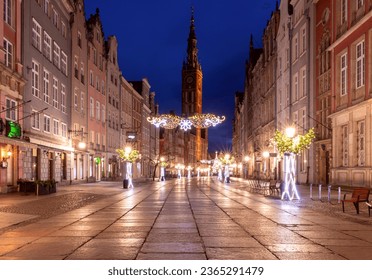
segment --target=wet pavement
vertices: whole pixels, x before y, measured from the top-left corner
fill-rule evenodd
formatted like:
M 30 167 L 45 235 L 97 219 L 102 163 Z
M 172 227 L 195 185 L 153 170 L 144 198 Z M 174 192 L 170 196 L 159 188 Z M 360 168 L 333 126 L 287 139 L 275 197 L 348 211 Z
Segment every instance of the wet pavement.
M 229 184 L 224 184 L 213 178 L 183 178 L 163 182 L 151 181 L 135 183 L 135 188 L 123 189 L 121 182 L 106 182 L 58 187 L 57 193 L 44 196 L 20 193 L 0 195 L 0 259 L 7 260 L 109 260 L 160 259 L 164 260 L 183 259 L 195 260 L 216 259 L 269 260 L 281 259 L 310 260 L 372 259 L 372 217 L 368 216 L 367 206 L 361 204 L 360 214 L 357 215 L 352 205 L 347 205 L 344 214 L 338 200 L 338 194 L 336 190 L 332 192 L 328 203 L 326 189 L 321 199 L 311 199 L 308 186 L 298 187 L 302 200 L 284 201 L 277 198 L 250 192 L 246 180 L 234 180 Z

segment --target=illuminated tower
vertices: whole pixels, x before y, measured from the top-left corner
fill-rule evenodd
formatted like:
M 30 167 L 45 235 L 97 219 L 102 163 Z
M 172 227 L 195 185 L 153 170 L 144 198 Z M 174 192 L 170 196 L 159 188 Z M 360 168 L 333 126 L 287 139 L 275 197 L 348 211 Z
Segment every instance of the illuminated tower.
M 197 41 L 195 31 L 193 8 L 190 23 L 190 29 L 188 38 L 187 57 L 183 63 L 182 72 L 182 114 L 186 117 L 191 116 L 197 113 L 202 113 L 202 78 L 203 78 L 201 66 L 198 60 L 198 56 Z M 185 164 L 190 165 L 195 165 L 199 160 L 207 158 L 208 138 L 206 129 L 197 129 L 193 128 L 190 133 L 185 134 Z

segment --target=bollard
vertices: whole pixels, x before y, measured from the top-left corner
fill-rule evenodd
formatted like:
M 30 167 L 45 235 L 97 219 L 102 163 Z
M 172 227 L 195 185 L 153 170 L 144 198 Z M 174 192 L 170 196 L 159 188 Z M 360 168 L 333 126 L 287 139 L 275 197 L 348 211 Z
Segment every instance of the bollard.
M 310 199 L 312 199 L 312 184 L 310 184 Z
M 341 199 L 341 187 L 338 187 L 338 203 L 340 203 Z
M 332 201 L 331 200 L 331 185 L 328 185 L 328 202 Z
M 322 199 L 321 188 L 322 190 L 322 186 L 323 185 L 319 184 L 319 195 L 318 196 L 320 201 Z

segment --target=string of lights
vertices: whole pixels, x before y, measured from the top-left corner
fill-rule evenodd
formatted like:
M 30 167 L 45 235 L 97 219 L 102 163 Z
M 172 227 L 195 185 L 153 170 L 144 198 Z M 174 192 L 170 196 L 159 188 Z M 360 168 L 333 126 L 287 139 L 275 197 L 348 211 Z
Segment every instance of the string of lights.
M 217 116 L 213 114 L 207 113 L 209 114 L 198 114 L 198 113 L 194 115 L 187 118 L 176 116 L 178 115 L 164 114 L 148 117 L 146 120 L 157 127 L 162 127 L 166 129 L 173 129 L 178 126 L 185 131 L 190 130 L 193 126 L 197 128 L 207 128 L 213 126 L 213 127 L 221 123 L 225 120 L 225 116 Z

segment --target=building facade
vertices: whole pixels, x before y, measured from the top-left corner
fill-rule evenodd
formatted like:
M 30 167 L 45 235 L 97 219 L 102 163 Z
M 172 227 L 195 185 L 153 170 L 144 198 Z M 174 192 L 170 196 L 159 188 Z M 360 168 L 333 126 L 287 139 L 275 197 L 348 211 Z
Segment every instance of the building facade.
M 24 100 L 30 100 L 24 107 L 24 117 L 23 121 L 24 129 L 24 138 L 34 145 L 22 152 L 23 172 L 24 179 L 44 180 L 53 179 L 61 183 L 72 181 L 71 165 L 73 150 L 69 142 L 68 128 L 70 127 L 71 119 L 70 95 L 71 89 L 71 35 L 70 22 L 74 7 L 69 1 L 43 1 L 22 1 L 23 16 L 22 23 L 23 32 L 22 43 L 23 62 L 24 66 L 23 73 L 26 80 L 24 95 Z
M 87 81 L 88 59 L 87 55 L 88 51 L 86 21 L 83 0 L 77 0 L 73 1 L 74 9 L 73 17 L 71 21 L 71 48 L 72 52 L 71 59 L 71 96 L 71 127 L 69 127 L 69 136 L 73 150 L 72 179 L 75 182 L 79 182 L 86 181 L 88 177 L 88 162 L 89 162 L 87 150 L 88 130 L 88 104 L 87 100 L 88 96 L 88 85 Z
M 372 62 L 372 1 L 359 1 L 333 0 L 330 4 L 330 13 L 332 41 L 326 50 L 330 52 L 331 70 L 331 113 L 330 117 L 332 126 L 332 158 L 331 175 L 333 184 L 360 186 L 372 186 L 372 174 L 371 170 L 372 162 L 371 137 L 372 133 L 371 128 L 372 116 L 371 118 L 372 100 L 371 96 L 372 74 L 371 68 Z
M 316 12 L 315 29 L 316 27 L 316 40 L 315 47 L 316 65 L 313 74 L 314 72 L 316 80 L 315 89 L 315 116 L 316 120 L 315 125 L 317 138 L 314 144 L 315 146 L 316 159 L 315 164 L 316 171 L 315 182 L 324 185 L 328 185 L 332 181 L 330 169 L 332 165 L 332 125 L 329 116 L 331 112 L 332 89 L 331 78 L 331 57 L 328 48 L 333 40 L 332 23 L 332 0 L 321 0 L 319 1 L 314 1 Z
M 22 32 L 21 19 L 22 21 L 21 1 L 1 1 L 3 8 L 0 12 L 0 37 L 3 42 L 3 47 L 0 52 L 0 101 L 2 105 L 0 116 L 0 192 L 5 193 L 13 191 L 17 185 L 17 180 L 24 176 L 24 167 L 22 160 L 25 153 L 36 147 L 23 139 L 21 133 L 24 118 L 23 111 L 23 107 L 25 103 L 24 94 L 25 79 L 23 77 L 23 64 L 21 55 L 22 49 Z M 12 128 L 15 128 L 17 133 L 12 133 Z M 31 168 L 27 165 L 25 168 Z
M 106 111 L 107 113 L 107 119 L 108 125 L 106 126 L 107 144 L 107 160 L 105 169 L 108 173 L 105 175 L 109 178 L 114 178 L 119 177 L 120 171 L 120 166 L 116 151 L 115 150 L 120 147 L 120 134 L 121 130 L 120 113 L 120 80 L 121 74 L 118 63 L 118 43 L 115 36 L 109 36 L 106 42 L 106 48 L 107 66 L 106 71 L 107 75 L 106 77 L 107 95 L 106 104 L 101 104 L 101 110 Z
M 99 181 L 106 174 L 107 158 L 107 147 L 106 142 L 107 130 L 106 126 L 116 126 L 117 122 L 117 119 L 112 119 L 108 113 L 106 123 L 106 96 L 107 92 L 106 85 L 106 71 L 107 67 L 105 42 L 103 30 L 98 8 L 95 14 L 91 15 L 87 21 L 88 49 L 88 66 L 88 75 L 87 79 L 88 87 L 88 142 L 88 181 Z

